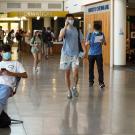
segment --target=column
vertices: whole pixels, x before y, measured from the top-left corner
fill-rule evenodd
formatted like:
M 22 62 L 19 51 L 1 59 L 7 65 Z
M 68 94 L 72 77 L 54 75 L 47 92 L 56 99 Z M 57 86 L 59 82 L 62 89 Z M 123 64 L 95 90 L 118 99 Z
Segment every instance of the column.
M 32 18 L 28 18 L 28 32 L 30 32 L 31 34 L 32 30 Z
M 113 68 L 114 64 L 114 0 L 109 1 L 111 2 L 110 6 L 111 4 L 110 9 L 110 67 Z
M 45 17 L 44 20 L 44 27 L 47 27 L 45 28 L 50 27 L 51 27 L 51 18 L 49 17 Z
M 114 65 L 116 65 L 121 66 L 126 65 L 126 0 L 114 0 Z

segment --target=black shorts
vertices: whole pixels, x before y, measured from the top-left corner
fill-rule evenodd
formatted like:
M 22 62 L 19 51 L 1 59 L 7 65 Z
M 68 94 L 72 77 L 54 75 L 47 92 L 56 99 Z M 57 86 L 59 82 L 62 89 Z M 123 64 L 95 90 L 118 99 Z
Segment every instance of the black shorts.
M 53 46 L 53 42 L 49 41 L 48 42 L 48 48 L 52 47 Z

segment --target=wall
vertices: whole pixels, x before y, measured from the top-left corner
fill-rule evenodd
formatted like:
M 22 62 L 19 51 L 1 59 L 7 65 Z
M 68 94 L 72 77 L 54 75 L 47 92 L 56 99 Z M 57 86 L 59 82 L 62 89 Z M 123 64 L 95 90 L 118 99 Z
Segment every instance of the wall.
M 64 6 L 65 4 L 64 8 L 65 10 L 70 12 L 71 13 L 83 12 L 84 10 L 84 9 L 83 5 L 90 4 L 103 1 L 105 0 L 65 0 L 65 2 Z
M 35 1 L 31 0 L 33 1 L 27 0 L 16 0 L 12 1 L 14 0 L 10 1 L 11 0 L 6 1 L 2 1 L 0 0 L 0 12 L 4 12 L 5 14 L 5 12 L 16 11 L 63 11 L 63 1 L 54 1 L 56 0 L 52 1 L 47 1 L 33 0 Z
M 106 10 L 108 11 L 98 11 L 90 13 L 89 12 L 85 13 L 84 18 L 85 25 L 84 23 L 85 29 L 84 27 L 85 31 L 85 36 L 88 32 L 92 32 L 93 31 L 93 27 L 94 21 L 102 21 L 102 31 L 104 32 L 106 39 L 107 45 L 105 46 L 103 46 L 103 52 L 104 64 L 108 64 L 106 65 L 110 64 L 110 10 Z M 86 7 L 86 11 L 87 11 L 89 7 L 91 8 L 96 7 L 101 5 L 105 5 L 110 3 L 109 2 L 107 3 L 96 4 L 94 5 Z

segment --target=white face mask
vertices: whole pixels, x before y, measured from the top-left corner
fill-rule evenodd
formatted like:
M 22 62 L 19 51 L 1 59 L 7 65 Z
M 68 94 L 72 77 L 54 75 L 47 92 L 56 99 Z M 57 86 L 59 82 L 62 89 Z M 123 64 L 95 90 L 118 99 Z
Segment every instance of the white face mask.
M 68 20 L 69 24 L 72 25 L 74 24 L 74 20 Z

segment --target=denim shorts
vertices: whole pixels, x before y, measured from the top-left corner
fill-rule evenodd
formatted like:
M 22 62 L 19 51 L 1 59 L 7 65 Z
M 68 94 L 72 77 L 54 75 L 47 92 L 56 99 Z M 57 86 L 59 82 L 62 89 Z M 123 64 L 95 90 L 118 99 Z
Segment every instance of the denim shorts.
M 76 56 L 69 56 L 62 54 L 61 53 L 60 65 L 60 69 L 64 70 L 71 69 L 78 68 L 79 64 L 79 58 Z

